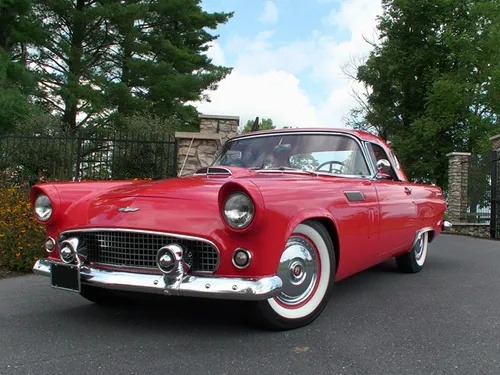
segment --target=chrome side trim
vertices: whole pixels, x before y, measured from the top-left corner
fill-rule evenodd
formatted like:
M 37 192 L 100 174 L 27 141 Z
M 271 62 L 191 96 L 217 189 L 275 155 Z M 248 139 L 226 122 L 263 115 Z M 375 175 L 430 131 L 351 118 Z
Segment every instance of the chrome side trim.
M 120 272 L 98 269 L 82 265 L 80 269 L 80 278 L 81 284 L 91 285 L 116 290 L 160 294 L 171 296 L 180 296 L 240 300 L 264 300 L 279 295 L 283 284 L 281 279 L 277 275 L 259 278 L 245 278 L 205 277 L 185 276 L 174 281 L 163 275 Z M 50 277 L 51 261 L 44 259 L 39 259 L 33 267 L 33 272 L 41 276 Z
M 363 201 L 365 200 L 365 196 L 362 192 L 358 191 L 344 191 L 344 194 L 350 202 L 356 202 Z

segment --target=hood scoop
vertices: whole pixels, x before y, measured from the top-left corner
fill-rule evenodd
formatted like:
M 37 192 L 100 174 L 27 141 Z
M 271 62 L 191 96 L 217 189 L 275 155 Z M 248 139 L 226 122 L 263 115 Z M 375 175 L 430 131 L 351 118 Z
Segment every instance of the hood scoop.
M 213 178 L 230 178 L 247 177 L 256 175 L 255 171 L 247 168 L 237 167 L 232 166 L 228 167 L 222 166 L 213 166 L 209 167 L 199 168 L 192 176 L 196 177 L 200 176 L 208 178 L 212 177 Z
M 207 167 L 205 168 L 201 168 L 196 171 L 193 176 L 207 176 L 207 177 L 211 175 L 224 176 L 230 176 L 232 175 L 232 171 L 230 169 L 222 167 Z

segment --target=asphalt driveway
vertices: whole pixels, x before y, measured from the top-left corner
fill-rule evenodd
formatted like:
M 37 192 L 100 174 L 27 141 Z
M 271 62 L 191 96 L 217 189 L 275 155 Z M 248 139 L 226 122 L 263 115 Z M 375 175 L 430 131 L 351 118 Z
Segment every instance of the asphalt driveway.
M 181 301 L 176 306 L 162 302 L 124 308 L 104 309 L 87 302 L 78 295 L 50 289 L 48 279 L 33 275 L 0 280 L 0 374 L 117 374 L 272 374 L 368 374 L 372 375 L 435 374 L 500 374 L 500 242 L 447 235 L 443 235 L 432 244 L 426 268 L 420 274 L 410 275 L 397 273 L 392 263 L 383 264 L 337 284 L 335 294 L 321 317 L 312 325 L 298 330 L 278 333 L 258 330 L 246 324 L 243 313 L 233 302 Z

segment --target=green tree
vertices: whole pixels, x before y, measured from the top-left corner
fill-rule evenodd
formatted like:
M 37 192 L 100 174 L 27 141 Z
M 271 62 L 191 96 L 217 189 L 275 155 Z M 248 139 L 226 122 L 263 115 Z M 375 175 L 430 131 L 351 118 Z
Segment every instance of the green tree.
M 271 130 L 276 128 L 277 127 L 273 124 L 273 120 L 270 118 L 263 118 L 259 123 L 259 130 Z M 245 133 L 250 132 L 253 126 L 255 121 L 253 120 L 248 120 L 244 127 L 243 128 L 242 133 Z
M 500 77 L 500 53 L 496 42 L 500 37 L 500 4 L 494 0 L 471 1 L 451 0 L 382 0 L 383 12 L 378 24 L 380 39 L 378 44 L 373 43 L 373 50 L 366 62 L 358 67 L 356 78 L 365 85 L 366 93 L 358 96 L 360 106 L 351 112 L 350 124 L 358 128 L 374 132 L 391 142 L 409 177 L 416 181 L 436 183 L 446 189 L 448 160 L 446 154 L 452 151 L 482 152 L 487 149 L 489 135 L 498 130 L 500 98 L 498 88 Z
M 31 0 L 0 0 L 0 133 L 8 132 L 14 128 L 15 123 L 27 118 L 35 109 L 29 98 L 36 88 L 36 81 L 32 74 L 26 69 L 27 61 L 27 46 L 35 41 L 39 32 L 39 25 L 30 19 Z
M 75 133 L 78 128 L 94 119 L 103 113 L 106 108 L 106 99 L 105 92 L 107 80 L 102 69 L 103 58 L 109 51 L 112 46 L 112 40 L 109 34 L 110 23 L 106 16 L 108 14 L 111 1 L 79 0 L 68 1 L 52 0 L 34 0 L 34 15 L 43 25 L 45 32 L 45 41 L 35 46 L 35 50 L 31 55 L 32 62 L 35 66 L 34 70 L 38 76 L 41 89 L 38 99 L 50 112 L 61 116 L 68 132 Z
M 215 40 L 219 37 L 208 32 L 217 28 L 221 24 L 226 23 L 234 13 L 208 13 L 201 9 L 199 0 L 172 0 L 168 1 L 154 0 L 145 1 L 135 0 L 127 0 L 125 5 L 115 6 L 111 18 L 115 31 L 116 51 L 109 54 L 109 62 L 120 79 L 114 82 L 110 90 L 111 98 L 118 119 L 137 111 L 147 111 L 186 124 L 198 123 L 196 107 L 186 104 L 191 101 L 208 100 L 207 91 L 216 89 L 219 82 L 231 72 L 231 68 L 214 65 L 204 52 L 208 50 L 209 43 Z
M 213 90 L 232 69 L 214 65 L 204 52 L 208 50 L 210 42 L 219 37 L 208 32 L 229 19 L 233 13 L 207 13 L 201 9 L 199 0 L 74 0 L 70 1 L 50 0 L 34 0 L 34 17 L 44 25 L 45 42 L 36 45 L 30 56 L 43 91 L 38 97 L 48 110 L 61 116 L 68 130 L 73 133 L 81 126 L 125 124 L 124 118 L 146 111 L 182 124 L 194 123 L 197 119 L 197 111 L 187 102 L 208 99 L 207 90 Z

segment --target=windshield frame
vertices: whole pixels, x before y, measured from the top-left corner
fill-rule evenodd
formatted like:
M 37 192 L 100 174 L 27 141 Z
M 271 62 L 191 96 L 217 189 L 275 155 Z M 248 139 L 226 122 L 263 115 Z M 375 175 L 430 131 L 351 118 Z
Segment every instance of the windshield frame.
M 210 166 L 217 167 L 226 167 L 222 165 L 216 165 L 220 160 L 225 150 L 230 147 L 231 143 L 245 139 L 264 137 L 279 137 L 285 135 L 323 135 L 347 137 L 353 140 L 357 145 L 365 162 L 370 174 L 366 175 L 359 175 L 337 174 L 324 171 L 312 171 L 299 169 L 295 170 L 289 169 L 290 170 L 276 168 L 264 169 L 253 169 L 257 172 L 272 173 L 306 173 L 311 174 L 311 172 L 319 175 L 348 178 L 362 179 L 365 180 L 374 178 L 376 171 L 373 161 L 366 147 L 366 144 L 356 136 L 350 133 L 338 131 L 316 131 L 301 130 L 287 131 L 286 129 L 283 131 L 278 131 L 266 132 L 255 134 L 244 134 L 238 135 L 226 141 L 214 159 Z

